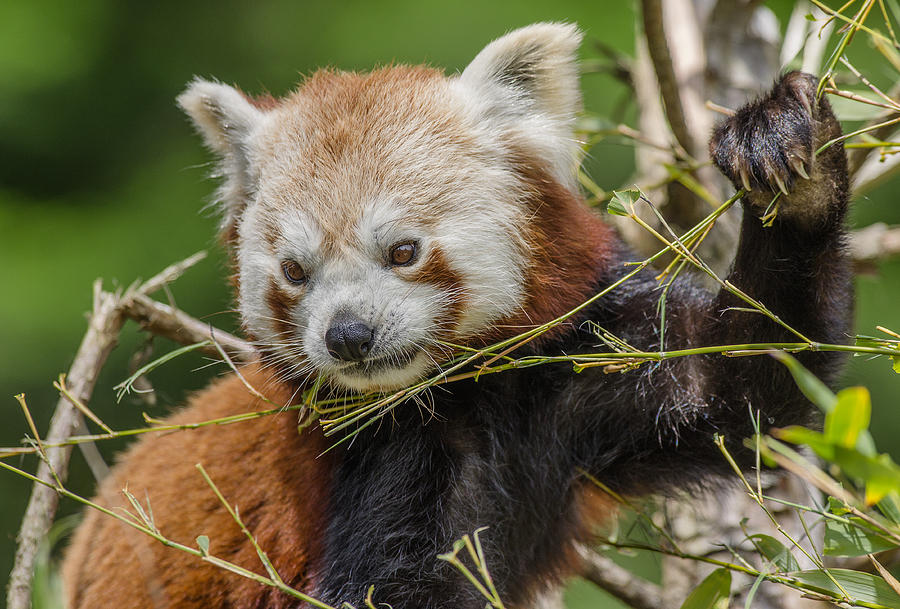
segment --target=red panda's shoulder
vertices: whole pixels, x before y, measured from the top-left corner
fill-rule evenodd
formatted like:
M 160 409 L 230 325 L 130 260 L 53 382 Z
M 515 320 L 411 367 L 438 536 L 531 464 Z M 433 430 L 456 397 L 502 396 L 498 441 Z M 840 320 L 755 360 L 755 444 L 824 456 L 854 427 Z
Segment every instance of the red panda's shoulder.
M 228 502 L 237 507 L 242 519 L 264 549 L 286 583 L 301 590 L 310 588 L 321 545 L 321 535 L 333 464 L 328 457 L 318 457 L 328 447 L 324 438 L 314 429 L 298 433 L 296 411 L 288 411 L 252 420 L 144 436 L 123 455 L 94 500 L 105 508 L 134 511 L 121 489 L 126 488 L 143 505 L 164 537 L 194 548 L 199 534 L 210 538 L 210 554 L 265 575 L 253 547 L 194 466 L 201 462 Z M 93 607 L 132 607 L 167 606 L 172 599 L 187 600 L 181 607 L 238 606 L 287 607 L 288 596 L 198 560 L 187 553 L 167 548 L 147 535 L 92 509 L 70 545 L 63 575 L 69 609 Z M 271 408 L 251 395 L 238 377 L 231 375 L 194 396 L 186 407 L 167 420 L 167 424 L 196 423 Z M 277 405 L 289 402 L 292 391 L 254 367 L 243 370 L 245 379 Z

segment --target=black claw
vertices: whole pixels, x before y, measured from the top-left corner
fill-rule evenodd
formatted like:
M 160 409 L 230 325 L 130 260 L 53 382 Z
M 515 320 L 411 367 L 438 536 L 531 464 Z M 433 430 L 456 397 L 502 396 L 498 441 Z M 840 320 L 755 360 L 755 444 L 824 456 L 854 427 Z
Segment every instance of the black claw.
M 816 93 L 817 81 L 814 76 L 792 71 L 783 77 L 767 95 L 741 108 L 731 117 L 716 128 L 710 143 L 710 157 L 736 187 L 747 190 L 764 189 L 788 194 L 793 187 L 796 178 L 810 179 L 807 169 L 812 167 L 814 137 L 817 124 Z

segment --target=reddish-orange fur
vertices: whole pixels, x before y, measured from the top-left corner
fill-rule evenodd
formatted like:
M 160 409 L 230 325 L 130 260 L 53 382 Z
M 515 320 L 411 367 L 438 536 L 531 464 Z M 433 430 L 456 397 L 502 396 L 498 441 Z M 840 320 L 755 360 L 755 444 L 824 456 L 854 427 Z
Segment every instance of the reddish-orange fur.
M 422 283 L 427 283 L 439 286 L 449 295 L 444 303 L 445 311 L 436 322 L 437 327 L 444 328 L 440 335 L 452 339 L 452 330 L 457 324 L 465 305 L 465 298 L 462 294 L 463 280 L 458 273 L 453 270 L 440 249 L 434 248 L 425 264 L 416 273 L 415 280 Z
M 266 574 L 252 546 L 194 466 L 199 461 L 263 547 L 283 580 L 299 590 L 310 590 L 314 579 L 332 467 L 328 456 L 318 457 L 328 445 L 317 430 L 309 429 L 298 434 L 296 410 L 250 421 L 144 437 L 122 456 L 120 465 L 102 485 L 96 502 L 108 508 L 133 510 L 121 491 L 125 486 L 142 505 L 149 501 L 155 523 L 163 535 L 186 546 L 197 547 L 196 536 L 206 534 L 210 539 L 210 554 L 262 574 Z M 69 548 L 63 575 L 69 609 L 143 609 L 172 606 L 175 601 L 180 609 L 260 605 L 271 609 L 291 607 L 297 601 L 275 589 L 263 590 L 260 584 L 205 563 L 196 557 L 167 547 L 126 524 L 90 509 Z M 170 418 L 169 423 L 197 422 L 274 407 L 253 397 L 234 374 L 195 397 L 190 407 Z M 254 366 L 243 370 L 244 377 L 277 405 L 289 402 L 292 393 Z
M 529 191 L 532 220 L 527 227 L 531 258 L 526 279 L 526 302 L 519 314 L 500 322 L 487 339 L 492 340 L 509 337 L 557 318 L 582 303 L 596 293 L 598 288 L 593 279 L 596 275 L 596 268 L 608 268 L 612 246 L 616 241 L 613 229 L 607 225 L 593 212 L 585 206 L 583 200 L 564 187 L 546 171 L 532 162 L 523 154 L 515 165 Z M 536 340 L 549 339 L 566 328 L 560 325 Z
M 266 295 L 266 302 L 272 313 L 273 323 L 280 336 L 285 338 L 290 337 L 294 327 L 287 321 L 290 317 L 289 312 L 291 307 L 295 306 L 298 299 L 296 295 L 290 295 L 276 280 L 270 280 L 268 289 Z

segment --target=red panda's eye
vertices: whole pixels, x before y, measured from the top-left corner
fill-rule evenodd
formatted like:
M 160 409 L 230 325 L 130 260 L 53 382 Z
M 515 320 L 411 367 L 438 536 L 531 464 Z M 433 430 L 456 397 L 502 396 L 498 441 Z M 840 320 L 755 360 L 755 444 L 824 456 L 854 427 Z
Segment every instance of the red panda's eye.
M 409 242 L 396 245 L 390 250 L 390 263 L 395 266 L 401 266 L 408 265 L 414 261 L 417 253 L 417 246 L 415 242 Z
M 296 284 L 301 284 L 305 282 L 307 278 L 303 268 L 296 262 L 292 260 L 284 260 L 281 264 L 282 271 L 286 279 L 290 282 Z

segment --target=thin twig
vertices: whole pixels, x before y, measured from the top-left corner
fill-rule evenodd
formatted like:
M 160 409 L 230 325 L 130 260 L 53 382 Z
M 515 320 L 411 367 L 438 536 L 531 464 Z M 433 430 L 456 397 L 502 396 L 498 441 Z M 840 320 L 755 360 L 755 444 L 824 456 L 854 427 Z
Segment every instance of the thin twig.
M 856 148 L 848 152 L 848 169 L 852 178 L 855 180 L 854 190 L 858 192 L 860 184 L 857 175 L 862 167 L 873 151 L 873 148 Z M 868 135 L 876 140 L 881 141 L 888 140 L 897 129 L 896 125 L 888 124 L 868 132 Z M 884 125 L 885 123 L 898 116 L 897 111 L 883 113 L 873 119 L 863 128 L 870 128 L 879 124 Z M 890 90 L 889 95 L 893 97 L 900 95 L 900 84 Z M 872 181 L 871 176 L 867 180 Z
M 200 251 L 183 260 L 167 267 L 145 282 L 141 284 L 137 288 L 126 293 L 125 297 L 151 294 L 163 288 L 168 284 L 179 278 L 188 269 L 204 259 L 208 254 L 204 251 Z
M 142 294 L 135 294 L 123 307 L 123 314 L 141 325 L 143 329 L 155 335 L 164 337 L 184 345 L 188 345 L 209 340 L 212 331 L 215 340 L 229 355 L 242 363 L 249 363 L 258 358 L 258 353 L 249 343 L 220 329 L 214 329 L 208 324 L 178 309 L 150 298 Z M 212 344 L 207 347 L 199 350 L 207 355 L 219 357 L 219 350 Z

